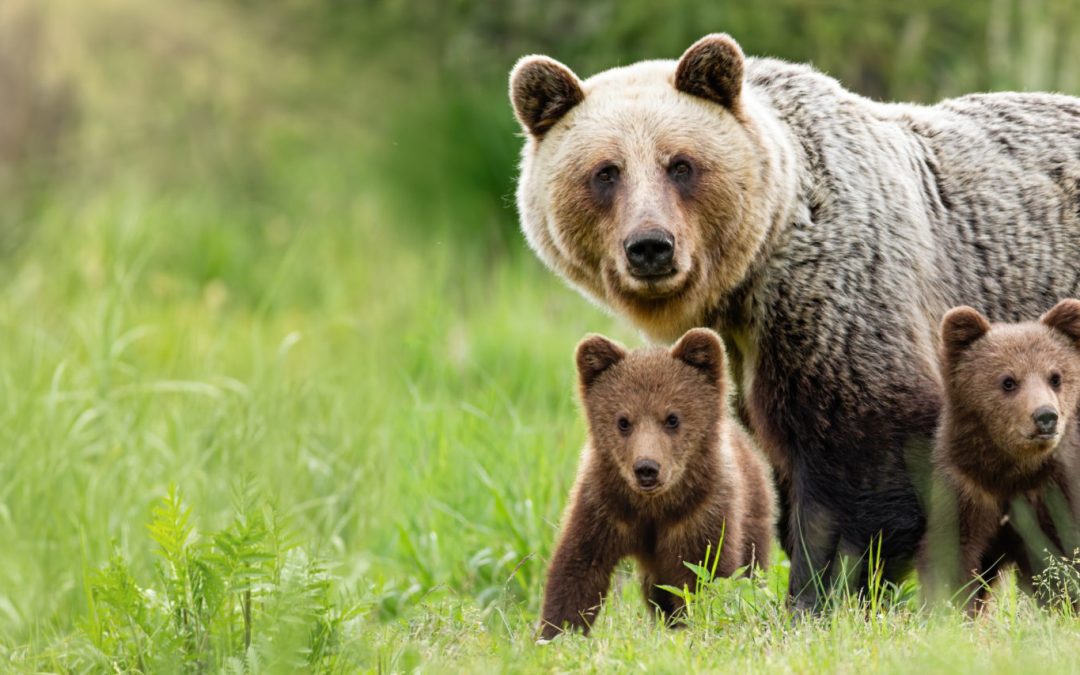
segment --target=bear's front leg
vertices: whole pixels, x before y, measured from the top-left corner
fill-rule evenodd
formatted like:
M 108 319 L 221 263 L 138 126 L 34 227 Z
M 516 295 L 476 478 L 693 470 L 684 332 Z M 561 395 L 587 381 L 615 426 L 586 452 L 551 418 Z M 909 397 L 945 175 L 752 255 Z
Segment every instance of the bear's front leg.
M 958 501 L 959 559 L 962 583 L 957 592 L 964 601 L 965 610 L 970 615 L 975 615 L 986 604 L 989 586 L 1001 565 L 1012 561 L 1006 559 L 1005 539 L 999 536 L 1002 532 L 1004 514 L 1000 510 L 983 503 L 961 497 Z
M 685 598 L 659 587 L 663 585 L 681 589 L 695 590 L 696 580 L 694 573 L 683 565 L 679 564 L 678 568 L 666 571 L 642 569 L 642 590 L 645 601 L 649 606 L 655 618 L 670 627 L 680 626 L 685 612 Z
M 545 641 L 553 639 L 567 628 L 579 629 L 587 635 L 609 588 L 611 576 L 620 556 L 610 530 L 601 523 L 597 514 L 584 505 L 575 505 L 565 526 L 549 568 L 540 623 L 540 639 Z
M 789 603 L 796 613 L 813 612 L 823 609 L 831 581 L 832 565 L 839 545 L 840 525 L 837 516 L 824 500 L 825 488 L 808 483 L 805 473 L 794 476 L 791 495 L 791 509 L 789 518 L 788 547 L 791 552 L 791 567 L 789 579 Z

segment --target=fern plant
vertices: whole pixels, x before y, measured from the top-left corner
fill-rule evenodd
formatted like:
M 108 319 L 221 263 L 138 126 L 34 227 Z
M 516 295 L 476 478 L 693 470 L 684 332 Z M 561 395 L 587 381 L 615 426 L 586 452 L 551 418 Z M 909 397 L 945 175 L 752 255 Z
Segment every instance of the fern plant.
M 320 559 L 309 556 L 298 544 L 281 512 L 248 480 L 235 490 L 233 517 L 226 527 L 203 537 L 194 527 L 192 512 L 174 486 L 154 509 L 148 531 L 157 548 L 158 563 L 155 584 L 140 587 L 124 557 L 116 552 L 108 564 L 91 576 L 88 595 L 89 613 L 82 629 L 101 656 L 114 670 L 126 672 L 180 671 L 185 672 L 283 670 L 333 670 L 341 666 L 340 638 L 344 624 L 359 615 L 359 606 L 342 608 L 335 602 L 333 579 Z

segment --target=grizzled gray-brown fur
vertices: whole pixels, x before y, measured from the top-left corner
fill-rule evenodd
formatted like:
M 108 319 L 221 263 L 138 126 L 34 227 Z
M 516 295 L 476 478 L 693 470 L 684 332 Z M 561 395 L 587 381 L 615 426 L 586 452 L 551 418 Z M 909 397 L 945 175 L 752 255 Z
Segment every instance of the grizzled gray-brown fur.
M 845 90 L 835 80 L 805 65 L 744 56 L 736 42 L 724 34 L 698 40 L 678 61 L 647 61 L 600 73 L 584 81 L 548 56 L 523 57 L 511 75 L 511 99 L 526 136 L 517 196 L 523 231 L 539 258 L 588 297 L 628 319 L 654 339 L 669 342 L 693 326 L 712 327 L 722 334 L 730 356 L 740 412 L 771 459 L 781 489 L 783 542 L 793 559 L 790 590 L 798 608 L 818 607 L 819 593 L 840 551 L 860 555 L 880 533 L 889 578 L 906 574 L 926 523 L 909 474 L 909 449 L 933 433 L 940 404 L 937 325 L 947 308 L 966 303 L 998 322 L 1032 318 L 1080 290 L 1080 99 L 1050 94 L 983 93 L 926 106 L 874 102 Z

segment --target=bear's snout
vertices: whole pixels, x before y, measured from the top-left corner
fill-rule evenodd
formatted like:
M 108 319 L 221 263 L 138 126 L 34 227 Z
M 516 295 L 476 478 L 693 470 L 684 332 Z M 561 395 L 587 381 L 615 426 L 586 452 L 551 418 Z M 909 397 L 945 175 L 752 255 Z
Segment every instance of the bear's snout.
M 635 277 L 651 277 L 668 275 L 674 271 L 673 263 L 675 244 L 674 236 L 662 227 L 633 232 L 623 242 L 624 250 L 628 264 L 629 270 Z
M 660 466 L 656 461 L 649 459 L 643 459 L 635 462 L 633 469 L 638 485 L 645 490 L 650 490 L 656 488 L 659 484 L 659 476 Z
M 1041 406 L 1033 413 L 1032 417 L 1039 435 L 1042 436 L 1051 436 L 1055 434 L 1057 429 L 1057 424 L 1059 416 L 1054 408 L 1047 406 Z

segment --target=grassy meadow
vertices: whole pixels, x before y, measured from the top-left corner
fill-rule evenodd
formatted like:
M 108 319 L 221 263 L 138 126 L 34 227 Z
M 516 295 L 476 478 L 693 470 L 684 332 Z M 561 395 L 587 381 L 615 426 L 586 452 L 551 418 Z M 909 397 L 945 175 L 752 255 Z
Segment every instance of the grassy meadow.
M 572 53 L 597 64 L 671 54 L 704 30 L 693 16 L 653 40 L 633 38 L 656 17 L 632 2 L 612 32 L 597 32 L 614 7 L 600 2 L 567 36 L 554 37 L 573 2 L 493 16 L 413 2 L 373 2 L 318 11 L 307 3 L 181 2 L 14 0 L 0 7 L 0 669 L 16 672 L 270 672 L 723 671 L 1076 672 L 1080 667 L 1080 622 L 1063 612 L 1045 612 L 1006 583 L 991 612 L 971 622 L 950 608 L 926 609 L 914 580 L 866 599 L 840 598 L 834 613 L 793 623 L 784 611 L 785 560 L 757 578 L 702 583 L 683 631 L 659 629 L 648 617 L 630 566 L 622 568 L 592 638 L 569 636 L 541 648 L 533 642 L 544 571 L 585 434 L 575 398 L 573 347 L 585 332 L 602 332 L 631 345 L 643 343 L 629 326 L 593 307 L 541 266 L 517 232 L 511 190 L 519 138 L 502 90 L 513 56 L 562 44 Z M 920 81 L 919 97 L 1040 72 L 1047 87 L 1068 87 L 1073 75 L 1062 52 L 1031 53 L 1026 32 L 1054 24 L 1065 10 L 1048 1 L 1046 18 L 1018 24 L 1014 58 L 980 76 L 962 59 L 934 67 L 935 43 L 874 82 L 885 95 L 926 67 L 941 78 Z M 436 41 L 449 57 L 428 63 L 424 35 L 400 33 L 404 24 L 426 27 L 460 21 L 463 29 Z M 926 1 L 907 25 L 908 44 L 947 8 Z M 763 24 L 761 13 L 731 11 L 737 38 Z M 789 56 L 807 58 L 833 44 L 824 30 Z M 532 31 L 493 46 L 486 36 L 524 27 Z M 787 2 L 785 11 L 798 18 L 808 3 Z M 759 39 L 784 43 L 776 28 Z M 1030 11 L 997 1 L 998 11 Z

